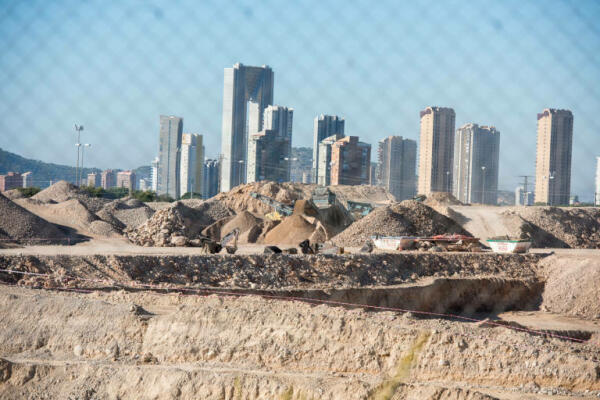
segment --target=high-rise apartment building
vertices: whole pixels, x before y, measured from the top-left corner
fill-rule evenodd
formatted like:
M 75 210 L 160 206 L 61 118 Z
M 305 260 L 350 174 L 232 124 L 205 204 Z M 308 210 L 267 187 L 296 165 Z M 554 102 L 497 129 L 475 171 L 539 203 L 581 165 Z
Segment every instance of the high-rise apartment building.
M 181 117 L 160 115 L 159 155 L 157 191 L 158 195 L 166 195 L 175 198 L 180 197 L 180 164 L 182 137 L 183 121 Z
M 202 178 L 204 163 L 204 155 L 203 136 L 198 134 L 191 134 L 187 133 L 182 135 L 180 175 L 180 194 L 183 195 L 187 193 L 196 193 L 201 194 L 202 188 Z
M 340 138 L 344 137 L 345 119 L 338 116 L 326 115 L 321 114 L 320 116 L 315 117 L 313 129 L 313 153 L 312 168 L 313 182 L 317 182 L 319 174 L 319 144 L 325 139 L 335 135 Z M 326 173 L 324 171 L 321 175 Z
M 33 173 L 30 171 L 29 171 L 22 174 L 22 187 L 24 188 L 28 188 L 33 186 Z
M 573 122 L 573 116 L 570 110 L 546 109 L 537 115 L 537 144 L 535 190 L 535 202 L 553 205 L 565 205 L 569 203 L 570 193 Z
M 224 68 L 223 118 L 222 123 L 222 142 L 221 149 L 223 156 L 221 167 L 221 191 L 227 191 L 245 181 L 248 144 L 248 136 L 263 130 L 263 114 L 265 109 L 273 103 L 274 74 L 271 68 L 267 66 L 258 67 L 248 66 L 237 63 L 231 68 Z
M 378 160 L 376 178 L 377 184 L 386 188 L 389 192 L 395 196 L 398 201 L 414 198 L 416 190 L 416 164 L 417 144 L 415 140 L 405 139 L 401 136 L 389 136 L 379 142 L 378 153 Z
M 215 159 L 209 159 L 204 162 L 203 180 L 203 184 L 202 193 L 204 199 L 210 198 L 216 195 L 219 191 L 219 170 L 220 168 L 219 161 Z
M 596 173 L 595 188 L 594 204 L 597 206 L 600 206 L 600 155 L 597 159 Z
M 136 183 L 136 175 L 134 171 L 122 171 L 117 173 L 116 184 L 117 188 L 125 188 L 133 192 L 137 188 Z
M 17 188 L 22 187 L 23 181 L 22 175 L 19 173 L 13 172 L 9 172 L 4 175 L 0 175 L 0 192 L 2 192 Z
M 420 113 L 420 135 L 419 152 L 418 175 L 418 185 L 417 190 L 418 194 L 428 195 L 433 192 L 451 192 L 453 163 L 454 134 L 455 124 L 455 113 L 453 109 L 441 107 L 428 107 Z
M 338 133 L 324 139 L 319 142 L 318 147 L 318 162 L 316 170 L 317 172 L 316 182 L 318 185 L 327 186 L 331 184 L 332 148 L 333 144 L 344 137 L 342 133 Z
M 155 192 L 157 192 L 158 188 L 158 179 L 159 163 L 159 159 L 157 156 L 151 163 L 151 190 Z
M 114 171 L 110 169 L 102 171 L 101 176 L 101 187 L 106 190 L 112 188 L 116 186 L 116 175 L 115 171 Z
M 500 133 L 494 126 L 480 126 L 473 123 L 462 125 L 456 132 L 454 145 L 453 192 L 454 196 L 460 201 L 467 204 L 474 203 L 497 205 L 498 178 L 499 172 L 499 155 Z
M 331 158 L 331 185 L 355 185 L 368 184 L 370 179 L 370 161 L 371 145 L 363 142 L 359 142 L 358 137 L 354 136 L 349 136 L 338 140 L 332 145 Z
M 293 117 L 293 109 L 280 106 L 268 106 L 264 112 L 264 129 L 249 136 L 247 163 L 247 182 L 253 182 L 265 180 L 269 180 L 277 182 L 286 182 L 290 181 L 291 160 L 291 149 Z
M 100 187 L 101 185 L 101 174 L 97 173 L 91 173 L 87 174 L 87 186 L 94 187 Z

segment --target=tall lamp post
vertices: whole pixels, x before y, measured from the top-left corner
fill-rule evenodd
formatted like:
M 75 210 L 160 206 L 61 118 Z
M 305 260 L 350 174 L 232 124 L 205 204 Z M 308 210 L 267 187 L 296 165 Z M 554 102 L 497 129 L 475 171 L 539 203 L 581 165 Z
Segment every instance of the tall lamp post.
M 482 173 L 482 188 L 481 203 L 484 204 L 485 204 L 485 180 L 486 176 L 485 175 L 486 167 L 484 166 L 481 167 Z
M 555 171 L 551 171 L 549 176 L 548 179 L 548 195 L 549 205 L 552 206 L 553 204 L 553 190 L 550 190 L 551 186 L 553 185 L 553 181 L 555 177 Z
M 243 160 L 238 160 L 239 168 L 238 166 L 239 174 L 238 181 L 238 185 L 241 185 L 243 182 L 243 165 L 245 161 Z
M 450 182 L 449 177 L 450 171 L 446 171 L 446 192 L 450 193 Z
M 84 163 L 84 151 L 86 147 L 91 147 L 91 144 L 87 143 L 81 145 L 81 170 L 80 174 L 79 181 L 78 183 L 80 184 L 83 177 Z
M 79 154 L 81 144 L 80 141 L 80 135 L 84 128 L 82 125 L 74 124 L 75 131 L 77 132 L 77 140 L 76 144 L 77 148 L 77 161 L 75 175 L 75 181 L 77 186 L 79 186 L 79 181 L 78 183 L 79 177 Z

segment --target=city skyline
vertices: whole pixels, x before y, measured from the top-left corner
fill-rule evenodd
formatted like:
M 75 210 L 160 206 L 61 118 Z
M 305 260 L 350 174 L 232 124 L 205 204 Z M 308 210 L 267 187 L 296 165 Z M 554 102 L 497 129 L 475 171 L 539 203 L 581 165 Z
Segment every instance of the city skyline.
M 240 62 L 250 65 L 269 64 L 278 75 L 274 102 L 295 108 L 294 146 L 310 146 L 312 119 L 322 113 L 341 115 L 349 122 L 346 134 L 360 136 L 362 141 L 375 145 L 380 138 L 394 134 L 418 141 L 419 122 L 415 112 L 433 104 L 451 107 L 456 111 L 456 126 L 479 120 L 494 124 L 502 133 L 499 188 L 512 191 L 519 181 L 518 175 L 533 175 L 535 168 L 536 122 L 534 115 L 545 108 L 570 109 L 575 117 L 571 192 L 586 200 L 593 201 L 596 155 L 600 145 L 600 126 L 594 115 L 600 104 L 595 88 L 600 80 L 600 65 L 594 51 L 600 41 L 600 34 L 589 25 L 600 16 L 600 5 L 588 1 L 572 4 L 557 2 L 542 9 L 534 2 L 482 3 L 464 9 L 445 33 L 434 23 L 449 12 L 453 5 L 439 4 L 438 11 L 426 10 L 423 4 L 399 5 L 384 2 L 369 9 L 374 13 L 355 33 L 350 22 L 361 15 L 357 10 L 343 10 L 327 4 L 311 19 L 311 5 L 291 5 L 290 14 L 307 17 L 296 23 L 275 8 L 243 2 L 224 5 L 221 9 L 189 3 L 189 7 L 170 7 L 160 1 L 149 6 L 75 4 L 68 24 L 53 32 L 65 3 L 57 1 L 36 15 L 17 3 L 1 19 L 0 30 L 8 51 L 0 62 L 6 80 L 0 147 L 29 157 L 69 165 L 63 150 L 73 148 L 72 122 L 85 124 L 84 141 L 96 144 L 86 155 L 87 166 L 129 169 L 148 164 L 156 152 L 155 119 L 158 114 L 180 115 L 186 118 L 186 130 L 206 133 L 207 157 L 216 157 L 221 145 L 222 68 Z M 226 40 L 226 30 L 215 22 L 214 14 L 239 19 L 241 29 L 248 31 L 247 40 Z M 191 50 L 147 64 L 148 55 L 163 49 L 162 39 L 173 44 L 167 55 L 191 46 Z M 282 17 L 290 32 L 281 39 L 274 33 L 281 25 L 266 25 L 259 31 L 255 25 Z M 325 16 L 340 13 L 341 22 L 335 30 L 321 30 Z M 101 28 L 126 16 L 130 22 L 122 33 Z M 339 53 L 335 60 L 317 63 L 335 41 Z M 415 26 L 413 21 L 428 12 L 430 23 Z M 462 55 L 477 53 L 474 62 L 467 63 Z M 48 38 L 48 46 L 36 47 L 31 45 Z M 210 28 L 208 34 L 194 34 L 202 26 Z M 264 36 L 272 37 L 273 44 L 256 39 Z M 126 154 L 121 150 L 135 146 L 136 152 Z M 65 43 L 75 50 L 64 56 Z M 199 17 L 193 24 L 186 12 Z M 221 42 L 228 44 L 220 51 L 214 51 Z M 397 65 L 402 65 L 402 76 L 397 76 Z M 480 52 L 493 42 L 492 51 Z M 175 73 L 160 79 L 167 70 Z M 284 45 L 285 51 L 271 51 Z M 376 64 L 378 74 L 370 74 Z

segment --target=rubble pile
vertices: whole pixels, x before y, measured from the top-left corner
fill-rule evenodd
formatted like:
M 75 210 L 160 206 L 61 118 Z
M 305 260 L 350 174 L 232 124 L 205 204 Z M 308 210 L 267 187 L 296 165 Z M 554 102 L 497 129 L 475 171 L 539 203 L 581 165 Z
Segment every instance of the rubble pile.
M 332 244 L 337 246 L 356 247 L 363 245 L 371 236 L 379 235 L 384 236 L 431 236 L 441 234 L 469 234 L 459 224 L 424 204 L 413 200 L 406 200 L 402 202 L 377 208 L 368 215 L 354 223 L 331 240 Z
M 134 243 L 141 246 L 174 247 L 191 246 L 199 246 L 203 244 L 199 239 L 202 230 L 215 222 L 215 217 L 225 217 L 231 215 L 231 211 L 226 207 L 219 203 L 215 202 L 204 202 L 196 208 L 187 207 L 183 202 L 175 202 L 169 207 L 157 211 L 145 222 L 141 225 L 135 228 L 126 228 L 124 232 L 127 237 Z
M 42 244 L 55 242 L 57 243 L 64 242 L 68 235 L 59 227 L 32 213 L 0 194 L 0 239 L 11 239 L 26 243 Z

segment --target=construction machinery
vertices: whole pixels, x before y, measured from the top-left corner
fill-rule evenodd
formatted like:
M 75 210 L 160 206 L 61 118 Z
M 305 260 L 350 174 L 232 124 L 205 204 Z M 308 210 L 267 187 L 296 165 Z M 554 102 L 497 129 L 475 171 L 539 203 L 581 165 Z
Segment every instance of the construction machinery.
M 323 208 L 328 207 L 336 203 L 336 195 L 332 192 L 325 186 L 319 186 L 314 189 L 312 193 L 311 200 L 315 205 L 315 206 L 319 208 Z
M 254 198 L 271 207 L 278 213 L 284 216 L 288 216 L 292 215 L 293 211 L 293 207 L 280 202 L 272 198 L 255 192 L 251 192 L 251 196 Z

